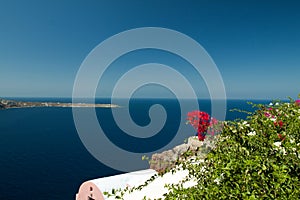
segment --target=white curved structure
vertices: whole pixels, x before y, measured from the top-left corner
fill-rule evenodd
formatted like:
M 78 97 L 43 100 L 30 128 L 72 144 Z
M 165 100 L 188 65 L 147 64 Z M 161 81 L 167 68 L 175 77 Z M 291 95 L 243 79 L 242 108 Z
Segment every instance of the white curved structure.
M 119 175 L 92 180 L 85 182 L 80 186 L 78 194 L 76 196 L 76 200 L 112 200 L 116 198 L 112 197 L 108 197 L 103 194 L 104 191 L 111 193 L 112 189 L 123 189 L 127 187 L 131 188 L 136 187 L 144 183 L 154 175 L 158 173 L 155 170 L 149 169 Z M 188 173 L 188 170 L 179 169 L 174 173 L 169 172 L 161 176 L 156 177 L 154 181 L 151 182 L 140 190 L 135 190 L 131 192 L 126 191 L 124 194 L 122 199 L 127 200 L 142 200 L 145 196 L 147 200 L 148 199 L 155 199 L 164 198 L 163 195 L 168 193 L 168 189 L 164 186 L 167 184 L 177 184 L 187 177 Z M 183 184 L 183 188 L 187 188 L 195 186 L 198 183 L 194 180 L 189 180 Z
M 151 169 L 146 169 L 148 170 L 144 170 L 128 173 L 107 177 L 91 180 L 85 182 L 81 185 L 79 189 L 78 194 L 76 194 L 76 200 L 101 200 L 108 199 L 103 193 L 103 192 L 107 192 L 111 193 L 112 189 L 123 189 L 127 187 L 131 187 L 138 186 L 142 184 L 147 180 L 157 173 L 156 171 Z

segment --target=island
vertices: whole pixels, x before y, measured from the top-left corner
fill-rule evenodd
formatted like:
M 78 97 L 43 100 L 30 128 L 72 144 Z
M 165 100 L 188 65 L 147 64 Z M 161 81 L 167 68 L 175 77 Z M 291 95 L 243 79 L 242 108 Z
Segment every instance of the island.
M 23 108 L 42 107 L 89 107 L 108 108 L 116 108 L 120 106 L 113 104 L 100 104 L 82 103 L 71 103 L 53 102 L 28 102 L 11 100 L 3 99 L 0 98 L 0 110 L 12 108 Z

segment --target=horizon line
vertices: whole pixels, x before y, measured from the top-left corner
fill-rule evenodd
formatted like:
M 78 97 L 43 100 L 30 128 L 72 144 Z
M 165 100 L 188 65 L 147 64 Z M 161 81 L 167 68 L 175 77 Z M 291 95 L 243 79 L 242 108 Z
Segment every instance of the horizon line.
M 268 100 L 272 101 L 277 100 L 288 100 L 289 98 L 290 97 L 280 98 L 275 98 L 277 99 L 271 98 L 264 98 L 258 97 L 250 98 L 234 97 L 224 98 L 226 99 L 221 98 L 217 98 L 213 99 L 209 98 L 200 98 L 202 97 L 196 99 L 201 100 Z M 53 96 L 39 96 L 41 97 L 33 96 L 2 96 L 4 97 L 0 97 L 1 100 L 1 98 L 6 99 L 15 99 L 13 98 L 19 99 L 23 98 L 26 99 L 30 99 L 28 98 L 34 99 L 43 98 L 48 99 L 46 98 L 53 99 L 60 99 L 58 98 L 65 99 L 73 99 L 73 97 L 69 97 Z M 117 98 L 113 98 L 122 100 L 123 99 L 174 99 L 191 100 L 196 98 L 188 98 L 190 97 L 184 98 L 165 97 L 132 97 L 128 98 L 124 97 L 121 97 Z M 113 99 L 110 97 L 95 97 L 95 99 Z M 77 98 L 74 99 L 92 99 L 94 98 L 79 97 Z

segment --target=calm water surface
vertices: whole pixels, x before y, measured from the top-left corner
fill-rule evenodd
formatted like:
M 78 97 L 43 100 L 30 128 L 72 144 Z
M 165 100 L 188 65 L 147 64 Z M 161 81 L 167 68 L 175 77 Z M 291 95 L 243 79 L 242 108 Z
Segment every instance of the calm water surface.
M 75 199 L 75 195 L 81 183 L 87 180 L 121 173 L 102 164 L 89 154 L 81 142 L 74 125 L 71 108 L 56 108 L 27 108 L 0 110 L 0 200 L 32 199 L 47 200 L 58 200 Z M 132 100 L 131 112 L 132 117 L 138 124 L 143 125 L 149 124 L 148 107 L 154 103 L 160 103 L 165 106 L 168 113 L 168 119 L 170 123 L 163 130 L 166 134 L 174 131 L 181 115 L 175 100 Z M 141 145 L 142 140 L 134 140 L 126 135 L 109 138 L 126 150 L 140 152 L 152 150 L 151 143 L 158 145 L 164 145 L 170 138 L 161 136 L 144 142 L 150 145 Z M 247 105 L 246 100 L 232 100 L 227 102 L 228 110 L 232 108 L 239 108 L 247 110 L 251 110 L 251 106 Z M 245 118 L 246 114 L 227 112 L 227 119 Z M 70 102 L 70 99 L 22 99 L 25 100 Z M 107 120 L 111 109 L 97 108 L 97 112 L 108 116 Z M 110 122 L 105 124 L 106 129 L 118 131 L 116 125 Z M 209 112 L 210 101 L 202 101 L 203 109 Z M 109 101 L 101 99 L 96 103 L 109 103 Z M 257 101 L 260 103 L 269 103 L 269 101 Z M 190 136 L 195 133 L 188 133 Z

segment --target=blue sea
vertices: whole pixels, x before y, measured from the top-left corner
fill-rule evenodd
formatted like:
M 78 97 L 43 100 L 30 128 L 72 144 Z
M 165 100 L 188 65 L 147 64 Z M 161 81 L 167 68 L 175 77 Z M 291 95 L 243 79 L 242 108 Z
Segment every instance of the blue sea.
M 59 200 L 74 199 L 81 183 L 88 180 L 122 173 L 123 172 L 109 167 L 100 162 L 90 154 L 81 141 L 73 121 L 72 108 L 44 107 L 38 107 L 34 108 L 18 108 L 14 109 L 0 110 L 0 200 L 36 199 L 41 200 Z M 139 125 L 144 126 L 149 123 L 149 118 L 148 111 L 151 105 L 155 104 L 159 104 L 163 105 L 168 116 L 164 127 L 159 134 L 149 138 L 136 138 L 122 133 L 112 119 L 111 108 L 96 108 L 98 119 L 103 129 L 114 134 L 107 135 L 112 142 L 121 148 L 131 152 L 143 153 L 156 150 L 165 145 L 172 139 L 178 128 L 181 116 L 185 116 L 188 113 L 182 113 L 178 107 L 178 101 L 170 99 L 134 99 L 130 101 L 130 114 L 133 120 Z M 226 120 L 233 120 L 239 118 L 246 119 L 246 114 L 235 112 L 228 111 L 234 108 L 251 111 L 255 110 L 251 106 L 247 104 L 247 100 L 227 100 Z M 37 98 L 15 98 L 16 100 L 31 101 L 56 102 L 71 102 L 71 99 Z M 210 100 L 199 100 L 199 104 L 203 106 L 200 109 L 210 113 Z M 95 103 L 110 103 L 110 99 L 97 99 Z M 252 102 L 257 103 L 268 104 L 270 100 L 257 100 Z M 186 137 L 194 135 L 193 131 L 185 133 Z M 123 107 L 114 109 L 124 109 L 123 105 L 119 105 Z M 180 140 L 178 143 L 184 142 Z

